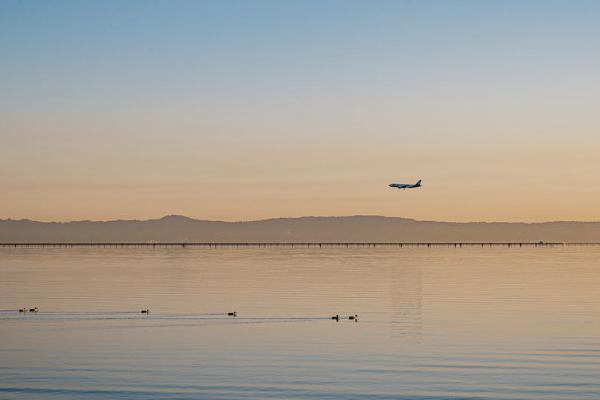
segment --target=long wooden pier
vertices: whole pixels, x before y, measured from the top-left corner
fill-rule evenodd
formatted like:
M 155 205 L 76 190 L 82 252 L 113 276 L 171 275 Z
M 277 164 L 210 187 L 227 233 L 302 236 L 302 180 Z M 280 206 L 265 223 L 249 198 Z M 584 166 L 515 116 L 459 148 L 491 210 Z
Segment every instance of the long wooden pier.
M 268 247 L 281 247 L 292 248 L 297 247 L 312 248 L 335 247 L 349 248 L 362 247 L 370 248 L 383 247 L 395 247 L 399 248 L 410 247 L 424 248 L 439 247 L 452 247 L 456 248 L 469 247 L 552 247 L 575 246 L 600 246 L 600 242 L 155 242 L 75 242 L 71 243 L 63 242 L 15 243 L 0 243 L 0 248 L 66 248 L 81 247 L 114 248 L 136 247 L 143 248 L 189 248 L 193 247 L 210 248 Z

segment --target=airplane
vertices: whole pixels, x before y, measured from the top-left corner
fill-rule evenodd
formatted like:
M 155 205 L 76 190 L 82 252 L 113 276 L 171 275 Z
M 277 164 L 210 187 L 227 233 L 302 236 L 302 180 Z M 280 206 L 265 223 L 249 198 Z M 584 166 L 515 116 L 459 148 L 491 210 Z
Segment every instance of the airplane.
M 387 185 L 390 187 L 400 189 L 414 188 L 418 188 L 422 186 L 421 183 L 421 179 L 420 179 L 414 184 L 410 184 L 394 183 Z

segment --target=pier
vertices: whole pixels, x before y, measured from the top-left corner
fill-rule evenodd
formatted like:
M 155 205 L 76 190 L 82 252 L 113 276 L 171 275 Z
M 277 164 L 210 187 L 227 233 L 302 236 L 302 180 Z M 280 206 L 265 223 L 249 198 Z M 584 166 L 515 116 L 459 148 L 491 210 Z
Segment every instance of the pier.
M 129 247 L 146 248 L 228 248 L 254 247 L 317 248 L 331 247 L 340 248 L 375 248 L 379 247 L 388 248 L 394 247 L 401 248 L 421 248 L 444 247 L 456 248 L 469 247 L 550 247 L 579 246 L 600 246 L 600 242 L 155 242 L 76 242 L 72 243 L 62 242 L 43 242 L 35 243 L 0 243 L 0 248 L 67 248 L 84 247 L 107 248 L 125 248 Z

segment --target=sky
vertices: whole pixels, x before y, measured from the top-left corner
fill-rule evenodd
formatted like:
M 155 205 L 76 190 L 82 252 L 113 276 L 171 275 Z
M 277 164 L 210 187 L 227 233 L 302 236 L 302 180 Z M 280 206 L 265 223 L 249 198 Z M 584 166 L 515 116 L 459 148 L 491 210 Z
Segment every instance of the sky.
M 156 218 L 170 214 L 230 221 L 308 215 L 382 215 L 445 221 L 515 221 L 600 220 L 600 1 L 52 1 L 0 1 L 0 218 L 52 221 Z M 403 191 L 387 187 L 390 182 L 413 182 L 422 178 L 423 188 Z

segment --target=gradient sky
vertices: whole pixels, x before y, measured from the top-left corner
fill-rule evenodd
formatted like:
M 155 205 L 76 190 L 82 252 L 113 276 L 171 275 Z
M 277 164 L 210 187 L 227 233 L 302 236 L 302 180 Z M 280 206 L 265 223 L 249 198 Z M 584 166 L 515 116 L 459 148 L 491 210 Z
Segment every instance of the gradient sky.
M 149 218 L 178 213 L 201 219 L 241 220 L 283 216 L 372 214 L 452 221 L 499 221 L 600 220 L 600 1 L 213 1 L 52 1 L 4 1 L 0 2 L 0 217 L 46 220 Z M 413 182 L 422 177 L 424 188 L 397 192 L 387 187 L 390 182 Z

